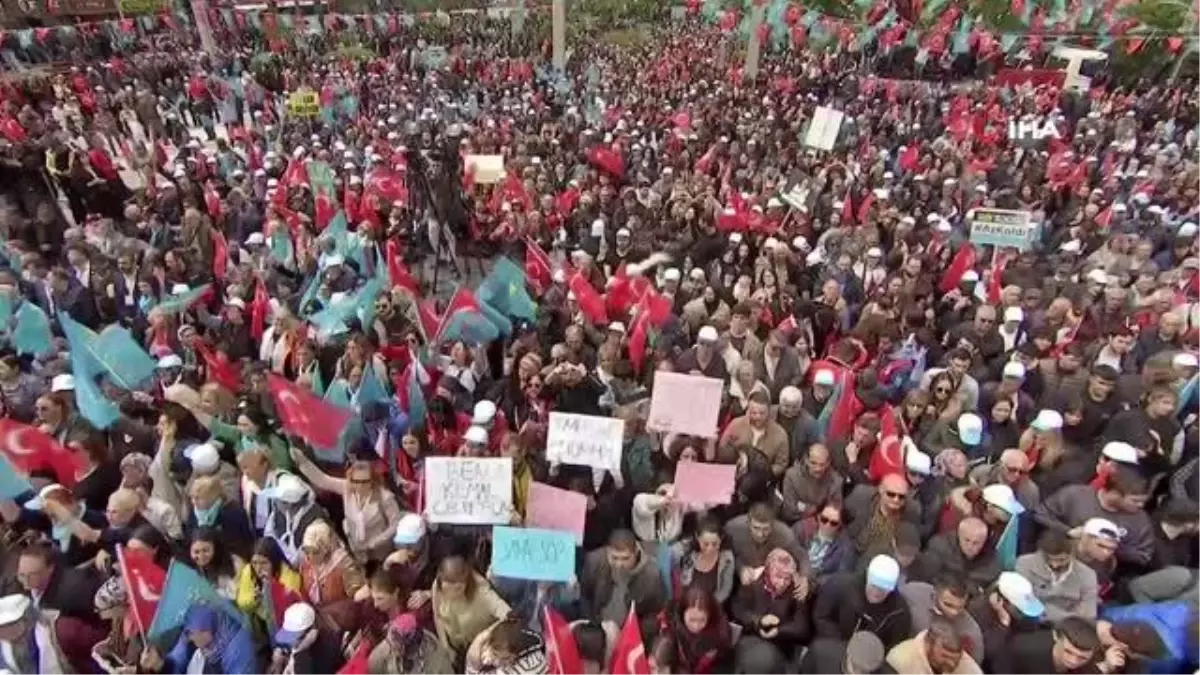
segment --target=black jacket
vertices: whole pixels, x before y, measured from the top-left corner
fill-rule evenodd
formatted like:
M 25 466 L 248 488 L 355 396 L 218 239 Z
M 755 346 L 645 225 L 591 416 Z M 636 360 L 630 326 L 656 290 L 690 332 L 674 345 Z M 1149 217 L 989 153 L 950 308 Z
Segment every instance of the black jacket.
M 813 620 L 816 638 L 831 638 L 846 641 L 857 631 L 863 630 L 876 634 L 887 649 L 891 648 L 912 636 L 912 621 L 909 609 L 903 597 L 896 591 L 891 592 L 883 602 L 876 604 L 868 603 L 865 592 L 865 574 L 843 573 L 830 578 L 818 591 L 813 610 Z

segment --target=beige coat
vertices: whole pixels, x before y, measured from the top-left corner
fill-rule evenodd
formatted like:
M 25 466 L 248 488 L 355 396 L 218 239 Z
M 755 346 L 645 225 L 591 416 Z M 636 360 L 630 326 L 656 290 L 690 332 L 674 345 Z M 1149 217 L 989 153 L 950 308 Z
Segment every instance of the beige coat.
M 934 671 L 929 663 L 925 650 L 925 641 L 926 631 L 922 631 L 912 638 L 898 644 L 889 651 L 886 658 L 887 663 L 895 672 L 913 675 L 933 675 Z M 951 673 L 955 675 L 973 675 L 983 673 L 980 668 L 968 654 L 965 650 L 961 656 L 957 666 Z
M 476 573 L 474 581 L 476 588 L 473 598 L 467 599 L 450 600 L 440 592 L 440 582 L 434 582 L 431 599 L 437 636 L 440 642 L 457 655 L 464 655 L 476 637 L 498 620 L 505 618 L 511 610 L 509 606 L 492 588 L 486 579 Z
M 738 449 L 745 446 L 751 446 L 760 451 L 770 463 L 775 476 L 782 476 L 790 462 L 790 450 L 788 437 L 783 427 L 768 419 L 765 431 L 757 442 L 753 442 L 754 432 L 747 416 L 742 415 L 730 423 L 720 441 L 718 449 L 718 461 L 724 463 L 732 463 L 738 460 Z

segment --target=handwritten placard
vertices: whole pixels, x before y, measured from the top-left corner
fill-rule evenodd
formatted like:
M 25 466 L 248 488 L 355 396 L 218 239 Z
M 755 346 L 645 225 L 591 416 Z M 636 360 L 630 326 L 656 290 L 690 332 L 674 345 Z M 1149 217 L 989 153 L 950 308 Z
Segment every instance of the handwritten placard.
M 720 380 L 701 376 L 663 371 L 656 371 L 654 377 L 650 411 L 647 427 L 651 430 L 710 438 L 716 437 L 718 419 L 724 383 Z
M 454 524 L 490 524 L 510 522 L 512 505 L 512 458 L 472 458 L 430 457 L 425 460 L 425 486 L 426 513 L 430 522 Z
M 581 545 L 583 540 L 587 509 L 587 497 L 579 492 L 561 489 L 533 481 L 530 485 L 525 521 L 528 527 L 545 529 L 574 534 L 577 545 Z
M 731 504 L 734 488 L 736 465 L 715 464 L 691 461 L 682 461 L 677 464 L 674 482 L 676 499 L 686 504 Z
M 464 159 L 464 171 L 474 172 L 474 181 L 478 184 L 492 184 L 500 182 L 505 175 L 504 160 L 504 155 L 483 155 L 467 154 Z
M 624 420 L 612 418 L 566 413 L 551 412 L 549 416 L 546 455 L 548 460 L 565 464 L 583 465 L 602 469 L 619 470 L 624 437 Z
M 572 534 L 552 530 L 495 526 L 493 532 L 492 573 L 499 577 L 545 581 L 569 582 L 575 571 L 576 544 Z
M 302 89 L 291 94 L 287 100 L 287 113 L 292 116 L 301 117 L 315 117 L 320 111 L 320 102 L 318 93 L 310 89 Z

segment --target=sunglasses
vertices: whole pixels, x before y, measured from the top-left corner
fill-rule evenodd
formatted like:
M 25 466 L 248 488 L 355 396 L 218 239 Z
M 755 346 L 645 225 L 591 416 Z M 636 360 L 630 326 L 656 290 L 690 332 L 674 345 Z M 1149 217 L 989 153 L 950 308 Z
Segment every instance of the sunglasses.
M 951 394 L 951 389 L 947 387 L 937 387 L 934 391 L 939 394 Z
M 831 519 L 824 516 L 819 516 L 818 519 L 821 524 L 824 524 L 833 527 L 837 527 L 841 525 L 840 520 L 836 519 Z
M 900 500 L 905 500 L 909 496 L 905 493 L 902 493 L 890 491 L 884 491 L 884 496 L 889 499 Z
M 1014 474 L 1023 475 L 1028 474 L 1029 470 L 1022 468 L 1013 467 L 1009 466 L 1004 466 L 1003 468 L 1006 472 Z
M 983 318 L 982 317 L 977 319 L 978 322 L 981 323 L 987 324 L 991 324 L 995 323 L 995 319 Z
M 371 479 L 367 478 L 366 479 L 360 478 L 353 479 L 349 479 L 349 483 L 353 485 L 368 485 L 371 483 Z

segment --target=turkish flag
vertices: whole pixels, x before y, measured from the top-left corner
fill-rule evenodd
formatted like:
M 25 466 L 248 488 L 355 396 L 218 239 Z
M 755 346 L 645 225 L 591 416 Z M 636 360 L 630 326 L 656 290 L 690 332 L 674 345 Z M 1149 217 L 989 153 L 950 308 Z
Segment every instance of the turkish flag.
M 868 468 L 868 476 L 873 483 L 877 483 L 885 476 L 892 473 L 904 474 L 905 461 L 903 449 L 894 410 L 890 405 L 885 405 L 880 414 L 881 423 L 880 428 L 880 441 L 870 458 Z
M 526 250 L 524 268 L 527 278 L 539 295 L 549 288 L 553 281 L 553 267 L 552 262 L 547 253 L 533 239 L 525 237 Z
M 956 288 L 967 271 L 974 268 L 976 261 L 976 253 L 973 245 L 968 242 L 959 247 L 950 265 L 941 278 L 938 289 L 943 293 L 947 293 Z
M 283 427 L 288 433 L 299 436 L 317 448 L 329 449 L 338 447 L 341 433 L 350 420 L 353 413 L 349 410 L 329 403 L 316 396 L 308 389 L 297 385 L 273 373 L 268 373 L 268 388 Z
M 609 670 L 612 675 L 651 675 L 637 618 L 631 606 L 630 612 L 618 637 L 613 653 L 613 660 Z
M 215 280 L 220 280 L 224 279 L 226 275 L 229 257 L 228 254 L 228 246 L 226 238 L 222 232 L 214 228 L 213 231 L 213 259 L 212 268 Z
M 309 185 L 307 169 L 304 163 L 297 159 L 293 159 L 289 164 L 278 187 L 277 194 L 281 191 L 286 194 L 288 188 L 300 186 Z
M 389 240 L 386 245 L 386 253 L 388 273 L 392 287 L 400 287 L 410 292 L 415 299 L 421 296 L 418 282 L 401 260 L 399 243 L 395 240 Z
M 481 311 L 478 300 L 471 291 L 467 289 L 459 288 L 448 304 L 437 326 L 434 336 L 434 341 L 437 342 L 446 327 L 455 314 L 462 312 L 473 312 L 480 313 Z
M 217 354 L 205 342 L 197 341 L 195 345 L 195 350 L 205 361 L 207 380 L 215 382 L 232 392 L 237 393 L 241 388 L 241 375 L 237 367 L 227 361 L 221 356 Z
M 85 469 L 86 464 L 83 459 L 37 428 L 7 419 L 0 419 L 0 450 L 18 471 L 28 474 L 34 471 L 49 469 L 56 475 L 59 483 L 69 488 L 75 484 L 77 476 Z
M 587 158 L 590 163 L 597 168 L 612 175 L 615 178 L 619 180 L 624 177 L 625 170 L 624 161 L 619 154 L 610 148 L 602 146 L 594 146 L 586 151 Z
M 557 611 L 548 606 L 543 606 L 543 620 L 544 640 L 549 673 L 553 675 L 565 675 L 583 672 L 582 663 L 577 644 L 567 622 Z
M 254 295 L 250 306 L 251 332 L 253 338 L 260 340 L 265 331 L 266 317 L 269 307 L 269 297 L 265 288 L 263 281 L 259 279 L 256 286 Z
M 139 631 L 144 635 L 146 630 L 151 624 L 156 613 L 166 580 L 166 571 L 156 565 L 150 552 L 144 549 L 128 549 L 123 546 L 117 546 L 117 555 L 119 570 L 128 594 L 130 608 Z
M 581 273 L 577 272 L 569 279 L 568 286 L 585 317 L 594 324 L 602 324 L 607 322 L 607 315 L 604 298 L 596 291 Z
M 408 205 L 408 192 L 403 177 L 396 172 L 385 169 L 374 170 L 367 182 L 366 194 L 377 199 L 381 199 L 389 203 L 399 202 Z

